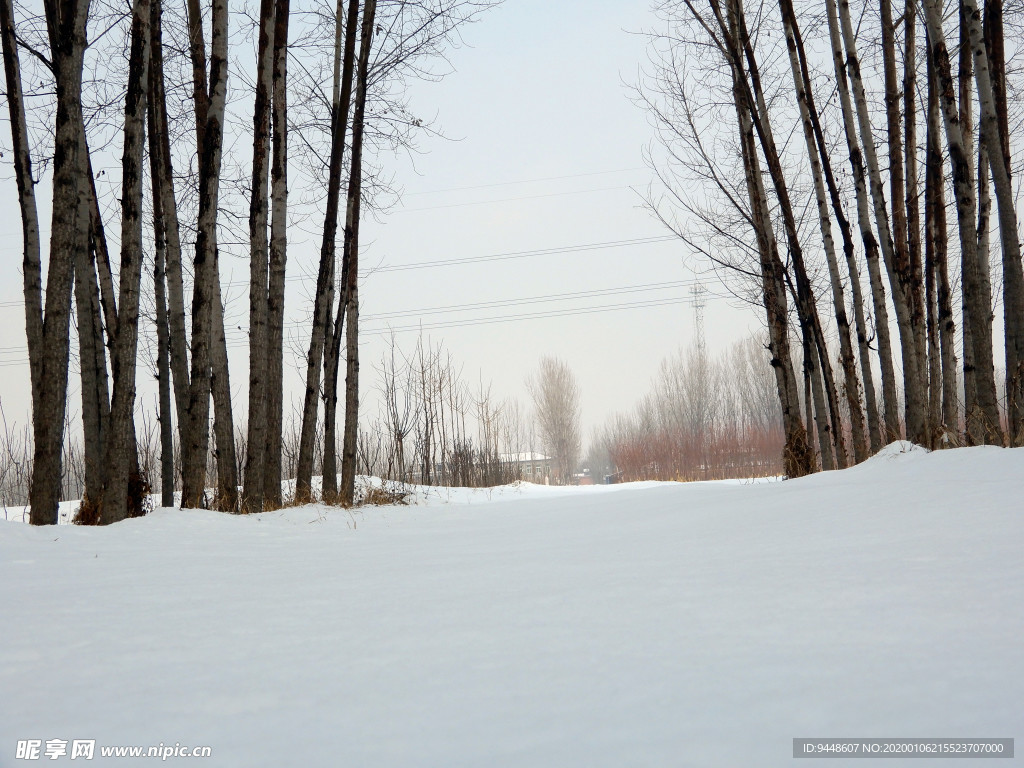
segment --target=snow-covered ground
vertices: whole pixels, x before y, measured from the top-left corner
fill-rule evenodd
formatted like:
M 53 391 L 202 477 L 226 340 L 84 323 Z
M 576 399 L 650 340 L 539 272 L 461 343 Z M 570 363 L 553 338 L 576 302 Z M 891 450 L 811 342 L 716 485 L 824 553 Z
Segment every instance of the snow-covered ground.
M 857 468 L 788 482 L 626 485 L 616 487 L 552 488 L 524 485 L 488 491 L 457 491 L 410 506 L 342 510 L 311 506 L 247 517 L 166 509 L 107 528 L 39 527 L 0 521 L 0 767 L 34 764 L 15 757 L 18 740 L 96 740 L 95 765 L 147 765 L 160 758 L 102 758 L 101 745 L 211 746 L 212 758 L 167 761 L 242 768 L 340 766 L 588 766 L 790 766 L 793 737 L 1024 737 L 1024 450 L 978 448 L 932 453 L 891 449 Z M 797 766 L 844 764 L 810 759 Z

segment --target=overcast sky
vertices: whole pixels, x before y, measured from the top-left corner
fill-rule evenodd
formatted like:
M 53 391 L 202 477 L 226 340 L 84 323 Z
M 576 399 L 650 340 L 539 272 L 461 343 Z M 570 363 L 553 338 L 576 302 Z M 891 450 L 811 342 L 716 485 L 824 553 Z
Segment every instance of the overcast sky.
M 425 138 L 413 163 L 408 157 L 385 159 L 404 195 L 395 209 L 362 224 L 363 266 L 370 271 L 361 285 L 361 313 L 364 318 L 363 389 L 373 389 L 376 365 L 387 345 L 386 328 L 404 329 L 422 324 L 430 338 L 444 342 L 470 381 L 492 382 L 495 396 L 527 399 L 524 382 L 542 355 L 557 355 L 573 368 L 581 384 L 585 436 L 612 413 L 629 409 L 644 394 L 663 357 L 693 340 L 694 312 L 689 297 L 695 269 L 703 267 L 642 206 L 650 175 L 641 153 L 653 134 L 645 113 L 631 101 L 630 89 L 646 59 L 646 42 L 637 33 L 655 24 L 648 0 L 508 0 L 464 32 L 467 45 L 450 53 L 454 71 L 443 82 L 414 84 L 411 103 L 416 114 L 431 119 L 451 140 Z M 25 421 L 29 407 L 20 271 L 21 237 L 13 175 L 6 164 L 0 196 L 0 256 L 5 264 L 0 294 L 0 394 L 8 421 Z M 711 296 L 705 310 L 707 344 L 714 350 L 760 329 L 759 316 Z M 315 275 L 318 237 L 291 232 L 288 269 Z M 242 259 L 224 259 L 223 278 L 240 284 L 230 295 L 229 315 L 243 319 L 248 267 Z M 295 321 L 307 315 L 310 286 L 291 285 L 287 313 Z M 239 407 L 245 407 L 245 356 L 241 348 L 232 357 L 233 387 Z M 438 267 L 437 261 L 530 253 L 535 254 Z M 400 349 L 413 346 L 417 331 L 403 330 L 395 336 Z M 480 321 L 528 313 L 549 316 L 494 323 Z M 299 398 L 301 379 L 292 368 L 286 386 Z M 587 295 L 555 301 L 534 299 L 581 292 Z M 624 242 L 632 245 L 581 249 L 576 246 Z M 639 302 L 649 306 L 602 310 L 597 308 Z M 466 310 L 415 311 L 476 304 Z M 296 340 L 305 347 L 309 331 L 296 331 Z M 397 312 L 410 313 L 382 320 L 372 316 Z M 140 397 L 147 397 L 148 383 L 140 381 Z M 387 268 L 432 263 L 424 268 Z
M 630 87 L 646 59 L 646 41 L 637 33 L 655 24 L 648 0 L 563 0 L 509 0 L 466 31 L 468 46 L 452 53 L 455 72 L 441 83 L 425 84 L 415 91 L 414 106 L 432 116 L 454 141 L 429 140 L 414 165 L 400 164 L 395 168 L 406 193 L 399 209 L 363 228 L 371 244 L 364 263 L 402 264 L 662 237 L 669 233 L 642 207 L 651 172 L 644 167 L 642 151 L 653 135 L 645 113 L 631 101 Z M 556 355 L 566 360 L 580 379 L 586 433 L 615 411 L 628 409 L 645 391 L 662 358 L 693 339 L 694 311 L 688 302 L 510 322 L 439 328 L 429 333 L 442 340 L 475 380 L 477 368 L 501 395 L 525 397 L 523 381 L 543 354 Z M 467 322 L 500 315 L 579 310 L 625 303 L 688 300 L 690 283 L 695 265 L 681 242 L 671 239 L 617 248 L 583 250 L 466 265 L 377 273 L 368 277 L 362 290 L 364 314 L 644 286 L 665 287 L 559 301 L 423 316 L 422 322 Z M 732 309 L 726 301 L 710 298 L 704 313 L 708 347 L 724 346 L 761 327 L 754 312 Z M 405 318 L 390 321 L 397 327 L 416 323 Z M 399 344 L 413 342 L 413 333 L 398 336 Z M 366 329 L 383 327 L 384 323 L 367 321 Z

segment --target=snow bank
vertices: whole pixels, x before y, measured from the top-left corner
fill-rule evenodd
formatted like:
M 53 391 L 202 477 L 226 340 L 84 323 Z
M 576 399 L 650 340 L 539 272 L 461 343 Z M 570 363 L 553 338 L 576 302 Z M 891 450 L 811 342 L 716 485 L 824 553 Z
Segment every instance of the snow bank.
M 876 463 L 880 461 L 897 459 L 904 460 L 911 458 L 915 458 L 926 455 L 931 451 L 921 446 L 908 441 L 901 440 L 890 443 L 867 461 Z
M 1024 707 L 1024 449 L 973 448 L 931 453 L 892 450 L 856 468 L 775 484 L 654 484 L 558 489 L 525 485 L 492 492 L 459 492 L 415 506 L 370 508 L 355 512 L 311 506 L 246 517 L 169 509 L 107 528 L 0 526 L 0 766 L 14 765 L 18 739 L 95 739 L 94 765 L 145 765 L 153 760 L 99 757 L 100 745 L 209 745 L 213 757 L 166 761 L 241 768 L 297 766 L 790 766 L 793 737 L 1018 736 Z

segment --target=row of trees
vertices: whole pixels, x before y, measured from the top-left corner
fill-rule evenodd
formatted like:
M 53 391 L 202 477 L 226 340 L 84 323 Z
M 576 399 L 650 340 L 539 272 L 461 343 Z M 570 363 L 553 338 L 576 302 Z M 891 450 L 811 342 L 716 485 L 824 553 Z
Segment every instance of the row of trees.
M 422 339 L 407 356 L 400 353 L 393 344 L 378 366 L 379 415 L 359 433 L 360 464 L 366 473 L 386 479 L 429 485 L 476 487 L 500 485 L 520 479 L 519 466 L 511 458 L 533 439 L 525 414 L 515 401 L 496 401 L 489 386 L 480 381 L 474 386 L 466 381 L 461 368 L 441 345 L 433 346 Z
M 313 306 L 297 472 L 297 497 L 308 499 L 317 426 L 323 425 L 325 500 L 352 502 L 357 447 L 359 222 L 373 178 L 372 152 L 404 145 L 424 125 L 405 108 L 403 84 L 408 77 L 435 75 L 430 66 L 459 27 L 490 4 L 465 0 L 338 0 L 336 7 L 291 7 L 289 0 L 260 0 L 257 8 L 230 9 L 226 0 L 187 0 L 180 9 L 156 0 L 132 0 L 129 11 L 101 0 L 44 0 L 42 13 L 1 0 L 0 20 L 14 163 L 24 235 L 24 293 L 33 413 L 33 469 L 29 499 L 33 524 L 56 523 L 65 443 L 69 363 L 77 356 L 81 375 L 84 478 L 81 519 L 108 523 L 141 513 L 149 484 L 139 465 L 135 404 L 143 302 L 151 300 L 155 327 L 163 504 L 172 504 L 174 487 L 181 487 L 183 506 L 255 511 L 281 505 L 283 335 L 290 185 L 324 200 L 321 253 Z M 248 342 L 249 354 L 246 454 L 239 476 L 220 267 L 224 242 L 244 242 L 250 266 Z M 242 101 L 252 105 L 250 183 L 235 182 L 248 206 L 247 230 L 225 214 L 232 191 L 226 136 L 231 123 L 229 79 L 230 31 L 248 12 L 255 20 L 255 64 Z M 105 206 L 93 167 L 120 147 L 120 181 L 112 185 L 115 212 Z M 339 376 L 343 358 L 346 381 L 340 488 L 334 480 Z M 36 188 L 50 186 L 52 215 L 48 243 L 41 232 Z M 210 453 L 216 466 L 216 494 L 207 499 Z M 301 167 L 304 180 L 288 182 L 289 165 Z M 152 275 L 152 293 L 144 289 L 143 273 Z M 71 351 L 72 326 L 77 330 L 77 355 Z M 180 473 L 174 464 L 175 442 L 180 448 Z
M 571 483 L 581 459 L 581 409 L 579 384 L 567 363 L 553 356 L 542 357 L 536 370 L 526 381 L 533 408 L 530 413 L 516 399 L 497 400 L 481 379 L 473 386 L 465 380 L 461 369 L 442 345 L 432 346 L 421 338 L 413 351 L 404 356 L 393 345 L 378 367 L 379 417 L 360 432 L 360 465 L 367 473 L 388 479 L 432 485 L 474 487 L 499 485 L 522 479 L 523 463 L 551 463 L 552 474 L 546 480 L 562 484 Z M 544 454 L 545 462 L 534 458 Z
M 670 0 L 659 7 L 667 31 L 652 36 L 654 70 L 642 97 L 658 122 L 662 151 L 652 155 L 666 194 L 650 202 L 663 221 L 728 275 L 738 294 L 760 303 L 766 316 L 771 361 L 785 436 L 785 471 L 790 477 L 859 461 L 900 435 L 922 444 L 1024 444 L 1024 285 L 1012 180 L 1011 126 L 1002 0 L 962 0 L 948 7 L 940 0 L 876 1 L 852 9 L 848 0 L 764 3 L 746 9 L 742 0 Z M 992 252 L 1003 309 L 1001 339 L 994 338 Z M 997 350 L 1005 355 L 1005 403 L 1000 407 L 996 376 Z M 803 384 L 797 383 L 797 350 L 802 352 Z M 831 55 L 815 60 L 816 43 Z
M 763 343 L 753 338 L 738 343 L 714 358 L 700 345 L 680 351 L 663 361 L 650 391 L 631 412 L 617 415 L 595 433 L 591 453 L 606 457 L 607 463 L 617 471 L 620 481 L 647 480 L 700 480 L 778 475 L 782 470 L 781 461 L 784 438 L 777 394 Z
M 472 382 L 446 347 L 420 337 L 413 347 L 402 350 L 393 341 L 368 378 L 374 392 L 367 399 L 376 403 L 377 412 L 363 406 L 356 453 L 356 473 L 398 483 L 450 487 L 492 487 L 523 479 L 524 457 L 544 454 L 554 457 L 550 482 L 570 482 L 580 460 L 579 387 L 565 362 L 544 357 L 532 379 L 535 395 L 532 412 L 515 399 L 498 399 L 481 377 Z M 0 507 L 22 509 L 29 498 L 32 461 L 32 435 L 29 427 L 19 429 L 2 418 L 0 437 Z M 165 455 L 173 456 L 175 478 L 182 473 L 182 453 L 177 441 L 165 453 L 159 427 L 148 410 L 140 409 L 136 432 L 140 474 L 154 477 L 161 497 L 165 490 L 159 469 Z M 282 503 L 294 503 L 301 445 L 301 411 L 296 410 L 286 418 L 281 440 L 283 474 Z M 66 423 L 61 499 L 81 499 L 86 486 L 83 445 Z M 250 461 L 247 429 L 236 428 L 234 446 L 238 473 L 243 474 Z M 323 467 L 326 450 L 322 423 L 313 446 L 313 466 Z M 322 495 L 327 479 L 314 475 L 309 494 Z M 217 472 L 217 456 L 209 455 L 207 473 Z

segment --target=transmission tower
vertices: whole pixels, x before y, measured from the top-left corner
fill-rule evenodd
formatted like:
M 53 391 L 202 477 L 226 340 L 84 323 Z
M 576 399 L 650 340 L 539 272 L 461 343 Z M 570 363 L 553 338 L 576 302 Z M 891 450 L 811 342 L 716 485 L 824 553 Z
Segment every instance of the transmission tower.
M 704 327 L 704 309 L 707 302 L 706 298 L 707 290 L 703 284 L 698 281 L 690 290 L 694 310 L 696 333 L 696 346 L 699 354 L 703 357 L 706 352 L 706 347 Z

